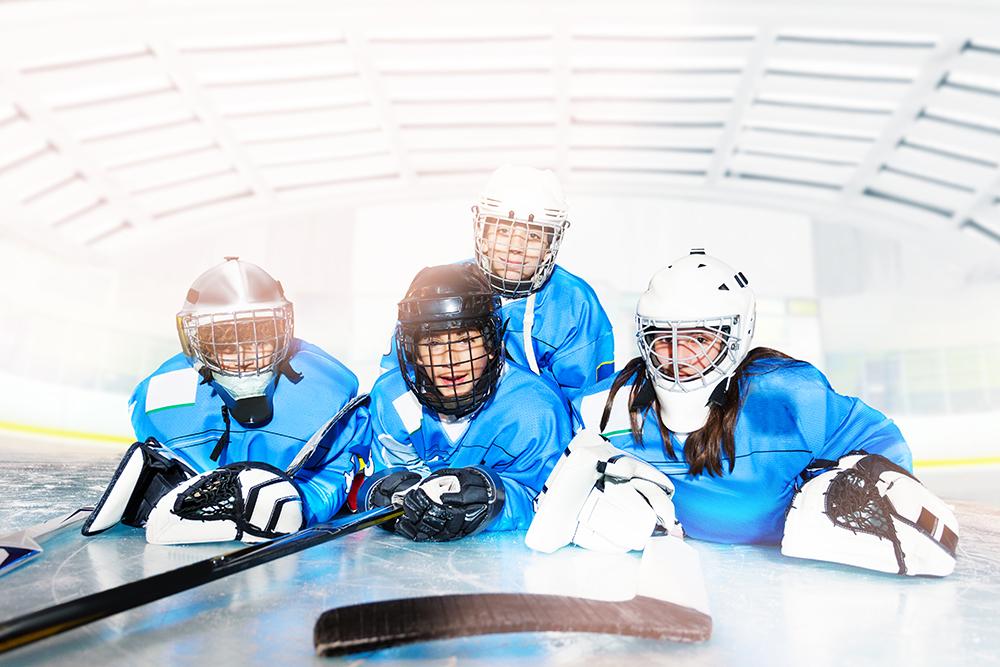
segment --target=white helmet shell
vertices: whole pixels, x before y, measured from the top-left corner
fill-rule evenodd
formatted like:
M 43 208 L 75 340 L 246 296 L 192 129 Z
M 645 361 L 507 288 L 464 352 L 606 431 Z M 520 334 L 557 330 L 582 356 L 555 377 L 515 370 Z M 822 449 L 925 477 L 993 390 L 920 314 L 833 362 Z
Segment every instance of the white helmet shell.
M 656 392 L 664 425 L 673 432 L 690 433 L 704 426 L 710 410 L 709 399 L 720 384 L 730 378 L 749 351 L 755 327 L 755 295 L 743 273 L 698 248 L 654 274 L 637 307 L 637 342 Z
M 177 316 L 178 331 L 184 353 L 217 376 L 241 377 L 258 376 L 271 373 L 287 354 L 292 340 L 294 319 L 292 304 L 286 299 L 280 283 L 257 265 L 228 256 L 226 261 L 208 270 L 194 281 Z M 239 352 L 241 356 L 235 367 L 222 362 L 225 347 Z
M 513 298 L 523 297 L 541 288 L 552 273 L 564 231 L 568 227 L 566 198 L 556 176 L 552 171 L 523 166 L 505 165 L 493 172 L 474 209 L 475 216 L 476 256 L 477 262 L 498 294 Z M 498 233 L 514 235 L 515 230 L 524 235 L 526 247 L 514 249 L 513 242 L 498 238 Z M 530 238 L 538 238 L 537 245 L 532 250 Z

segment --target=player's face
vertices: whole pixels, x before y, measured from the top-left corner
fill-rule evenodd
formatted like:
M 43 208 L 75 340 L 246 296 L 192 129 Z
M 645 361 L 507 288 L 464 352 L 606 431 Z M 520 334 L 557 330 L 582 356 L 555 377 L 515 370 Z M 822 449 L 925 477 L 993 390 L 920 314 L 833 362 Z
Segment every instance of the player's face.
M 489 359 L 484 338 L 477 329 L 464 330 L 436 333 L 420 338 L 417 344 L 417 362 L 431 379 L 439 392 L 446 398 L 466 396 L 472 392 L 476 381 L 483 375 Z
M 548 252 L 548 234 L 544 225 L 529 223 L 525 223 L 491 217 L 486 217 L 482 225 L 479 241 L 482 252 L 490 259 L 492 273 L 506 280 L 515 281 L 529 280 L 535 273 Z
M 655 361 L 668 376 L 674 376 L 673 362 L 677 362 L 677 377 L 681 380 L 698 376 L 714 364 L 722 353 L 725 340 L 721 332 L 708 329 L 679 329 L 675 340 L 670 332 L 658 332 L 652 343 L 652 350 Z
M 237 323 L 231 322 L 222 322 L 199 327 L 199 343 L 206 353 L 207 359 L 216 365 L 225 373 L 241 374 L 254 373 L 271 367 L 274 362 L 283 329 L 282 323 L 269 319 L 264 320 L 250 320 Z

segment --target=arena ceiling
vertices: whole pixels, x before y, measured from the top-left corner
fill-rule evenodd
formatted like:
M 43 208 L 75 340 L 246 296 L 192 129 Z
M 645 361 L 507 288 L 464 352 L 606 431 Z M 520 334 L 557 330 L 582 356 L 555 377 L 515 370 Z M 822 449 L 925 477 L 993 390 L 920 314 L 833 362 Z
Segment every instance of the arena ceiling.
M 149 244 L 161 234 L 190 234 L 206 221 L 239 220 L 243 215 L 475 188 L 498 163 L 511 162 L 554 168 L 572 192 L 681 196 L 787 207 L 826 219 L 876 225 L 888 221 L 931 239 L 962 232 L 1000 251 L 1000 14 L 987 3 L 809 2 L 420 3 L 134 2 L 0 2 L 0 225 L 7 233 L 101 257 Z

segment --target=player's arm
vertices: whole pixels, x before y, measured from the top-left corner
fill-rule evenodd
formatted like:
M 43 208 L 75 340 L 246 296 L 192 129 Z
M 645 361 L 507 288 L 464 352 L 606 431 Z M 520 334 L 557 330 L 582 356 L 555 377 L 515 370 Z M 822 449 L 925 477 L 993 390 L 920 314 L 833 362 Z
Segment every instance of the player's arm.
M 785 388 L 790 412 L 801 433 L 804 442 L 817 461 L 835 461 L 850 452 L 859 451 L 882 455 L 908 471 L 912 471 L 912 454 L 897 426 L 888 418 L 859 399 L 837 394 L 818 370 L 804 363 L 797 366 L 797 380 Z
M 368 460 L 373 435 L 368 408 L 362 404 L 356 408 L 331 430 L 322 442 L 316 454 L 293 478 L 303 498 L 305 520 L 307 525 L 329 520 L 341 507 L 347 499 L 355 476 L 363 473 L 364 461 Z
M 518 452 L 513 459 L 500 462 L 485 461 L 502 481 L 506 500 L 502 512 L 486 530 L 509 530 L 526 529 L 534 516 L 534 500 L 541 491 L 545 481 L 565 447 L 572 438 L 572 430 L 565 406 L 553 401 L 548 407 L 538 403 L 537 408 L 523 414 L 526 418 L 513 429 L 502 429 L 495 445 L 509 452 Z
M 951 509 L 912 475 L 912 455 L 898 428 L 888 418 L 856 398 L 836 394 L 819 372 L 812 369 L 816 377 L 798 388 L 797 421 L 814 456 L 793 499 L 786 518 L 782 548 L 785 555 L 844 563 L 897 574 L 946 576 L 954 569 L 959 526 Z
M 551 370 L 553 377 L 560 386 L 566 396 L 572 399 L 583 389 L 613 374 L 614 370 L 614 344 L 612 328 L 609 320 L 597 301 L 590 303 L 574 326 L 578 334 L 552 355 Z

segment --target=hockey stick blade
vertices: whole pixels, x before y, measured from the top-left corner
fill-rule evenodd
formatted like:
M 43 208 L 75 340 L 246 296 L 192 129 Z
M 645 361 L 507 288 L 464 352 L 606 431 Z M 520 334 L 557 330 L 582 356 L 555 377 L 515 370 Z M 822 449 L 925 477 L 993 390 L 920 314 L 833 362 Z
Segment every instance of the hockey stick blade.
M 93 511 L 93 507 L 82 507 L 68 514 L 35 526 L 0 537 L 0 575 L 5 574 L 26 563 L 41 554 L 43 549 L 38 540 L 55 534 L 84 521 Z
M 706 641 L 711 636 L 712 618 L 699 610 L 639 594 L 629 601 L 619 602 L 587 599 L 568 596 L 507 593 L 432 596 L 373 602 L 337 608 L 324 612 L 318 619 L 314 629 L 314 643 L 318 656 L 335 656 L 431 640 L 504 633 L 531 632 L 578 632 L 612 634 L 682 642 Z
M 316 525 L 285 536 L 239 549 L 113 588 L 65 602 L 0 623 L 0 654 L 46 638 L 199 586 L 332 540 L 336 538 L 398 518 L 403 512 L 402 508 L 390 507 L 376 509 L 355 516 Z

